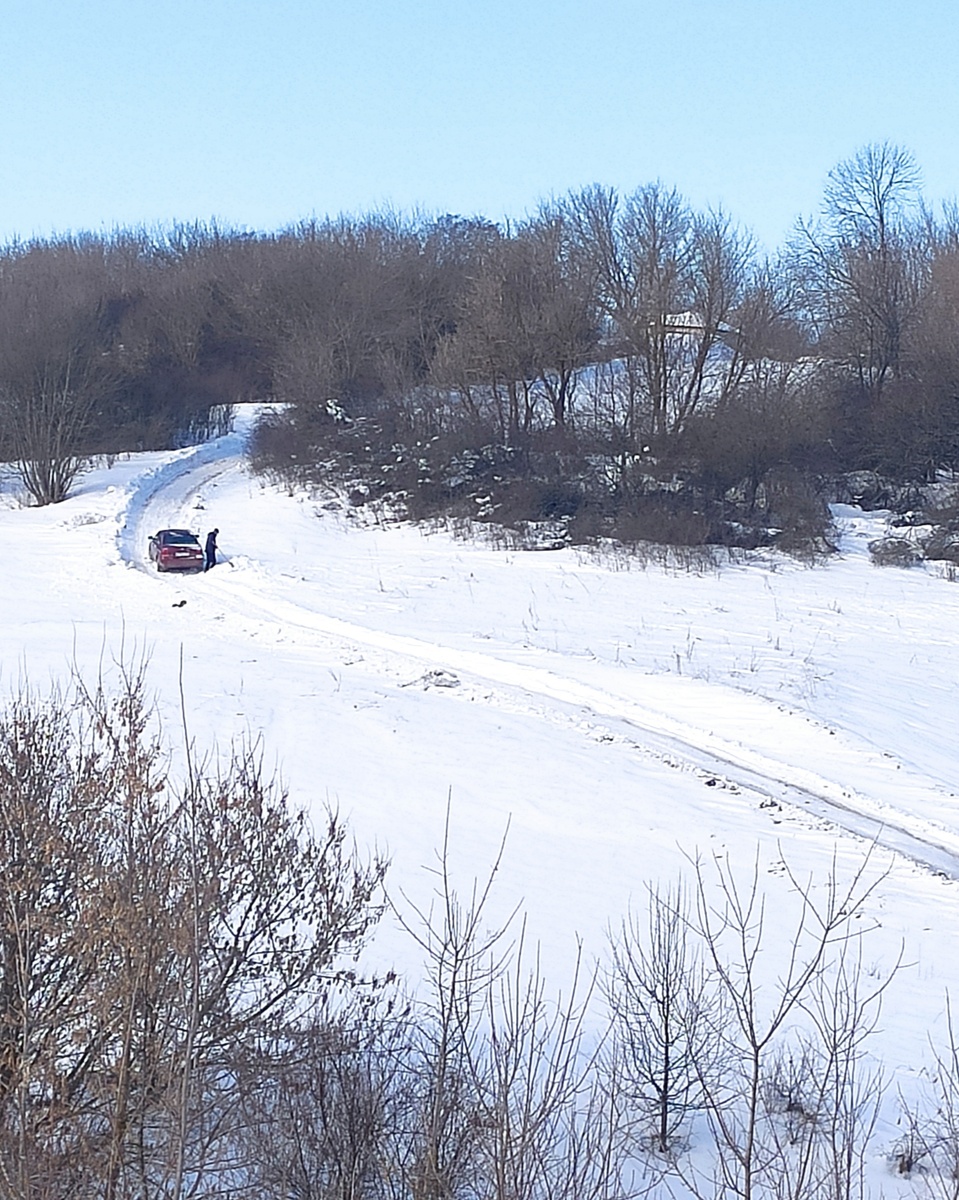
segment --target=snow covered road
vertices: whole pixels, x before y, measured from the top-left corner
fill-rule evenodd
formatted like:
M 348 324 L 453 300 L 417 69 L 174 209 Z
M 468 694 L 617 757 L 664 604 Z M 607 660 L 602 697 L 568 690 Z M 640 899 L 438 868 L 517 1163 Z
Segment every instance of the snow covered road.
M 444 673 L 461 688 L 456 697 L 496 707 L 521 708 L 586 723 L 599 737 L 616 738 L 673 763 L 680 761 L 703 776 L 707 786 L 750 792 L 763 806 L 785 805 L 906 856 L 938 872 L 959 880 L 959 831 L 949 823 L 957 804 L 952 792 L 842 728 L 809 719 L 807 714 L 756 692 L 660 672 L 644 676 L 579 656 L 525 646 L 494 649 L 481 637 L 451 645 L 437 629 L 435 641 L 391 631 L 388 620 L 377 626 L 323 612 L 326 592 L 311 579 L 276 567 L 281 545 L 285 559 L 298 562 L 299 546 L 283 545 L 285 531 L 247 547 L 243 531 L 253 524 L 247 520 L 227 534 L 244 545 L 247 552 L 230 557 L 218 572 L 203 579 L 203 597 L 236 618 L 255 619 L 259 636 L 270 626 L 301 651 L 331 646 L 376 656 L 376 669 L 389 679 L 406 678 L 414 671 Z M 142 570 L 153 570 L 144 553 L 149 534 L 159 527 L 195 522 L 220 490 L 232 494 L 250 487 L 243 459 L 244 437 L 238 433 L 181 454 L 137 479 L 117 535 L 121 557 Z M 185 583 L 162 579 L 157 584 L 182 591 Z M 356 529 L 352 534 L 361 544 L 370 530 Z M 217 512 L 238 506 L 217 501 Z

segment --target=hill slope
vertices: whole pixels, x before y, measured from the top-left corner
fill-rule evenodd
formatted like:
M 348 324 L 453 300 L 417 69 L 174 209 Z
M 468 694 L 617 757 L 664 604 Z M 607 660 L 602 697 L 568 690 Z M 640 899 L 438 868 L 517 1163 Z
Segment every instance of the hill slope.
M 809 570 L 774 556 L 700 575 L 633 566 L 621 558 L 494 550 L 406 527 L 379 525 L 306 495 L 288 495 L 251 478 L 242 460 L 242 431 L 194 450 L 134 456 L 88 473 L 69 502 L 44 511 L 20 507 L 9 478 L 0 494 L 2 679 L 9 692 L 25 674 L 37 688 L 75 668 L 88 677 L 125 655 L 149 653 L 149 677 L 176 753 L 182 678 L 191 735 L 201 747 L 224 746 L 235 736 L 259 736 L 299 804 L 340 807 L 361 845 L 385 847 L 393 859 L 391 890 L 425 903 L 449 801 L 455 874 L 464 886 L 490 865 L 509 826 L 495 909 L 502 916 L 522 902 L 551 983 L 564 982 L 580 935 L 590 956 L 603 954 L 604 930 L 643 897 L 646 881 L 670 881 L 696 855 L 726 854 L 736 870 L 749 871 L 757 854 L 774 906 L 786 898 L 780 860 L 822 882 L 835 855 L 841 873 L 855 870 L 872 838 L 880 844 L 875 868 L 891 867 L 869 907 L 879 927 L 867 945 L 877 974 L 894 962 L 904 944 L 907 966 L 891 986 L 875 1047 L 906 1093 L 927 1056 L 927 1030 L 943 1030 L 945 989 L 959 995 L 959 965 L 948 949 L 959 911 L 959 767 L 954 698 L 959 669 L 959 589 L 928 571 L 876 570 L 864 550 L 882 518 L 842 511 L 842 553 L 826 566 Z M 147 536 L 165 525 L 219 529 L 223 561 L 207 575 L 157 576 L 146 559 Z M 416 974 L 415 949 L 387 920 L 374 953 Z M 894 1089 L 876 1140 L 879 1149 L 894 1137 Z

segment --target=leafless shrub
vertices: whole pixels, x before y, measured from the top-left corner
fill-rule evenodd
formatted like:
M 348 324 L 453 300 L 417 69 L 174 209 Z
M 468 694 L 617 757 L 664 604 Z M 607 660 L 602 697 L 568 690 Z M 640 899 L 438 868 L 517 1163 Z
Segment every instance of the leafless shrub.
M 715 1180 L 705 1179 L 680 1158 L 675 1167 L 695 1196 L 708 1196 L 716 1186 L 722 1194 L 747 1198 L 763 1195 L 850 1200 L 863 1194 L 863 1159 L 877 1104 L 876 1082 L 862 1074 L 862 1045 L 873 1027 L 884 982 L 864 994 L 855 948 L 859 934 L 851 924 L 879 882 L 868 878 L 868 859 L 847 884 L 840 884 L 835 871 L 820 890 L 796 878 L 785 866 L 799 907 L 791 931 L 785 935 L 786 963 L 774 992 L 759 987 L 758 966 L 768 934 L 757 869 L 743 886 L 725 861 L 716 859 L 708 888 L 704 864 L 696 861 L 696 926 L 710 970 L 710 985 L 718 990 L 725 1015 L 720 1030 L 724 1069 L 715 1080 L 703 1079 L 709 1125 L 716 1145 Z M 788 1023 L 805 1017 L 809 1031 L 791 1047 L 784 1043 Z M 788 1059 L 806 1061 L 811 1071 L 805 1089 L 799 1089 Z
M 928 1135 L 924 1116 L 904 1105 L 901 1121 L 903 1128 L 893 1145 L 890 1157 L 890 1165 L 896 1174 L 907 1177 L 915 1176 L 920 1177 L 925 1174 L 927 1160 L 930 1150 Z
M 959 564 L 959 532 L 953 531 L 946 528 L 941 528 L 936 530 L 922 541 L 922 555 L 928 560 L 945 562 L 954 565 Z
M 389 979 L 373 994 L 356 1003 L 346 995 L 304 1027 L 289 1034 L 265 1056 L 251 1061 L 244 1079 L 242 1130 L 250 1155 L 253 1194 L 266 1197 L 328 1197 L 347 1200 L 404 1196 L 404 1157 L 410 1146 L 410 1119 L 414 1097 L 410 1089 L 408 1050 L 411 1043 L 408 1002 L 402 1004 Z
M 414 1198 L 470 1196 L 480 1200 L 612 1200 L 638 1194 L 626 1175 L 628 1143 L 624 1135 L 622 1092 L 614 1080 L 595 1071 L 599 1042 L 587 1032 L 586 1018 L 593 984 L 581 985 L 578 958 L 566 997 L 549 997 L 537 960 L 528 965 L 523 928 L 514 944 L 508 941 L 512 919 L 488 932 L 482 923 L 498 861 L 484 883 L 475 886 L 469 902 L 461 903 L 450 885 L 448 833 L 437 866 L 438 889 L 434 908 L 400 918 L 426 953 L 429 990 L 422 1005 L 415 1009 L 409 1063 L 412 1097 L 411 1149 L 403 1155 L 406 1188 Z
M 868 546 L 871 560 L 875 566 L 907 568 L 917 565 L 922 560 L 922 554 L 915 544 L 907 539 L 893 536 L 887 536 L 870 542 Z
M 508 924 L 489 930 L 485 928 L 485 914 L 499 857 L 483 885 L 475 885 L 471 898 L 465 904 L 457 896 L 450 877 L 449 811 L 436 870 L 438 884 L 434 905 L 426 909 L 411 905 L 411 915 L 398 913 L 398 918 L 425 954 L 427 993 L 420 1007 L 410 1057 L 413 1082 L 412 1142 L 405 1159 L 405 1185 L 417 1200 L 437 1200 L 471 1191 L 478 1184 L 485 1113 L 482 1098 L 489 1081 L 481 1053 L 484 1013 L 490 989 L 501 976 L 508 957 Z
M 955 1200 L 959 1193 L 959 1044 L 956 1037 L 951 1002 L 946 996 L 946 1036 L 943 1044 L 932 1044 L 935 1066 L 926 1104 L 904 1107 L 905 1132 L 894 1150 L 897 1170 L 902 1174 L 917 1174 L 925 1194 L 940 1200 Z

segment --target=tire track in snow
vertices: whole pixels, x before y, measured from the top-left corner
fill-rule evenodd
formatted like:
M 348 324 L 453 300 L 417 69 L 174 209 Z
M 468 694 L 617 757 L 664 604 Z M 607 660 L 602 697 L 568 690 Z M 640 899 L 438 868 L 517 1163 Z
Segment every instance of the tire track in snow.
M 664 712 L 569 678 L 542 666 L 515 663 L 480 651 L 456 649 L 406 635 L 388 633 L 315 612 L 277 597 L 267 597 L 243 580 L 232 578 L 226 581 L 208 579 L 209 590 L 237 613 L 255 613 L 286 631 L 298 630 L 309 636 L 367 648 L 492 685 L 513 696 L 537 697 L 568 714 L 591 713 L 612 731 L 635 743 L 639 733 L 641 745 L 660 757 L 678 760 L 745 790 L 829 822 L 854 835 L 883 846 L 937 872 L 959 880 L 959 834 L 904 812 L 892 803 L 849 790 L 818 772 L 791 765 L 678 720 Z M 131 497 L 118 538 L 121 556 L 135 565 L 143 561 L 136 548 L 145 538 L 150 511 L 161 504 L 164 493 L 186 484 L 197 492 L 219 474 L 240 463 L 246 437 L 237 432 L 187 452 L 146 475 Z
M 220 472 L 228 461 L 237 459 L 242 455 L 246 442 L 246 434 L 236 432 L 181 452 L 173 459 L 138 478 L 125 511 L 124 519 L 117 533 L 117 542 L 121 558 L 135 566 L 142 561 L 142 555 L 137 553 L 137 547 L 145 542 L 146 519 L 151 505 L 166 489 L 203 468 L 212 465 Z
M 482 652 L 455 649 L 403 635 L 391 634 L 311 612 L 289 602 L 264 596 L 231 582 L 230 593 L 243 592 L 245 608 L 255 609 L 288 632 L 296 628 L 349 644 L 367 647 L 496 685 L 508 691 L 546 699 L 568 711 L 588 711 L 617 733 L 635 741 L 639 732 L 643 743 L 662 757 L 678 757 L 703 772 L 717 776 L 741 788 L 827 820 L 860 837 L 879 844 L 949 877 L 959 879 L 959 834 L 905 814 L 867 796 L 852 794 L 835 782 L 809 770 L 794 767 L 685 724 L 664 713 L 567 678 L 543 667 L 517 664 Z

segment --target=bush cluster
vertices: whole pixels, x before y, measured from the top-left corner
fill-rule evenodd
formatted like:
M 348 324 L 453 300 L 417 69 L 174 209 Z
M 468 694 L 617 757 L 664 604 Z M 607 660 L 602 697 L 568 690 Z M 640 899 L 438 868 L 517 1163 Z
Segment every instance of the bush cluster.
M 38 502 L 61 500 L 86 455 L 181 444 L 215 430 L 233 403 L 272 397 L 280 408 L 260 431 L 254 453 L 257 466 L 287 480 L 334 482 L 402 506 L 411 516 L 477 517 L 507 526 L 561 520 L 569 538 L 630 537 L 735 547 L 774 545 L 814 553 L 827 547 L 835 478 L 867 471 L 900 486 L 926 482 L 959 465 L 959 357 L 951 317 L 959 303 L 959 223 L 954 212 L 934 220 L 923 203 L 910 154 L 886 144 L 867 147 L 830 173 L 819 223 L 803 226 L 775 260 L 762 259 L 747 234 L 722 213 L 696 211 L 676 192 L 656 183 L 624 196 L 597 186 L 552 202 L 515 226 L 501 227 L 479 218 L 405 218 L 389 213 L 311 222 L 266 235 L 198 226 L 11 245 L 0 252 L 0 440 Z

